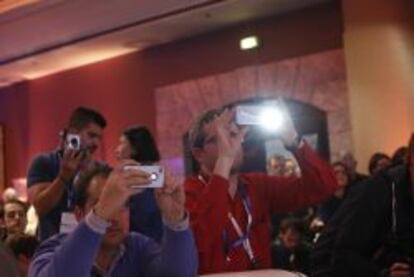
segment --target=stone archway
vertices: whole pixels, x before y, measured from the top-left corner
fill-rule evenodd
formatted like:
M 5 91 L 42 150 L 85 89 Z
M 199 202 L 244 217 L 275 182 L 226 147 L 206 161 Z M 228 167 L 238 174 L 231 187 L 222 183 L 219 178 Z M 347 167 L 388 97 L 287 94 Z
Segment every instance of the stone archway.
M 184 168 L 182 162 L 183 149 L 182 142 L 182 136 L 188 129 L 192 122 L 201 112 L 233 102 L 240 100 L 257 97 L 272 97 L 283 96 L 315 106 L 327 113 L 328 123 L 329 144 L 331 152 L 331 159 L 335 160 L 336 156 L 341 149 L 352 150 L 351 128 L 349 115 L 348 96 L 346 82 L 346 72 L 342 48 L 320 53 L 258 65 L 245 67 L 228 72 L 160 87 L 156 91 L 156 108 L 157 136 L 160 149 L 164 160 L 172 166 L 177 173 L 183 174 Z

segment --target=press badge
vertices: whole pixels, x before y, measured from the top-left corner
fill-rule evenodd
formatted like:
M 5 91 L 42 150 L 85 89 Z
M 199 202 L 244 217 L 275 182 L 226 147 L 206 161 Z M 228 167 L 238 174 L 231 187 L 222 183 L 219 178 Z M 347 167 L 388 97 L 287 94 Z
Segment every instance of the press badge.
M 75 229 L 78 224 L 78 223 L 75 217 L 74 213 L 67 212 L 63 212 L 65 213 L 62 213 L 61 220 L 60 229 L 59 233 L 63 233 L 66 234 L 71 232 Z

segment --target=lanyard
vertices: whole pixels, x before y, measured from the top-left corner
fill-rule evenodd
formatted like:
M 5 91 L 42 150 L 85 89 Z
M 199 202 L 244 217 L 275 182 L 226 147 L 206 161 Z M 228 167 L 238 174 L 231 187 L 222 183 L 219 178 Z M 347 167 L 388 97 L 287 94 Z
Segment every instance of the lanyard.
M 228 217 L 231 223 L 239 238 L 231 244 L 230 248 L 234 248 L 238 247 L 242 245 L 251 262 L 253 266 L 257 266 L 257 262 L 254 253 L 249 237 L 252 225 L 252 221 L 251 203 L 250 199 L 245 191 L 243 193 L 244 188 L 240 190 L 240 195 L 241 193 L 244 208 L 247 215 L 247 222 L 246 231 L 244 234 L 241 228 L 237 221 L 231 212 L 228 212 Z M 227 241 L 227 235 L 225 231 L 224 236 Z M 227 255 L 227 261 L 229 258 Z
M 68 211 L 72 210 L 72 203 L 75 197 L 75 192 L 73 184 L 79 177 L 79 171 L 71 182 L 67 183 L 66 182 L 64 183 L 66 194 L 67 192 L 66 207 Z M 62 161 L 62 156 L 58 155 L 59 161 L 59 165 Z M 62 154 L 63 156 L 63 153 Z
M 226 246 L 225 248 L 227 256 L 226 259 L 228 262 L 230 259 L 228 255 L 230 249 L 236 248 L 242 245 L 254 269 L 258 264 L 256 259 L 254 253 L 249 237 L 252 225 L 253 220 L 252 211 L 252 206 L 250 198 L 246 190 L 244 183 L 241 183 L 237 190 L 241 196 L 244 209 L 247 215 L 247 221 L 246 232 L 244 233 L 241 228 L 234 216 L 229 210 L 227 216 L 231 223 L 239 238 L 237 240 L 230 244 L 230 247 L 228 247 L 228 236 L 226 231 L 223 231 L 223 235 Z M 207 185 L 207 182 L 203 176 L 199 174 L 198 179 L 205 185 Z

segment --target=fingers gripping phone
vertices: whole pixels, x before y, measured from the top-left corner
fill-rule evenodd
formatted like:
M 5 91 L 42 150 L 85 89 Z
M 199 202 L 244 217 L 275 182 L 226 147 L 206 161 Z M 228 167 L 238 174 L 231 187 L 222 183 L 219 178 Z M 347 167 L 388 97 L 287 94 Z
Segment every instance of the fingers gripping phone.
M 163 167 L 158 165 L 146 166 L 130 165 L 132 166 L 126 166 L 122 168 L 125 170 L 138 170 L 146 172 L 150 175 L 150 181 L 151 182 L 146 185 L 137 185 L 136 188 L 158 188 L 163 187 L 164 183 L 165 176 L 164 169 Z

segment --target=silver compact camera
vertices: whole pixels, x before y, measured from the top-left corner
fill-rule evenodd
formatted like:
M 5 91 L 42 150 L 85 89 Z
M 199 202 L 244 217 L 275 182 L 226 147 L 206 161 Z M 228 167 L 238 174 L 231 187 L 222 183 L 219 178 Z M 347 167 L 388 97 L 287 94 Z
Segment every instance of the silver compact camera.
M 124 166 L 123 169 L 127 171 L 132 170 L 137 170 L 147 172 L 150 176 L 150 183 L 145 185 L 139 185 L 133 187 L 135 188 L 158 188 L 163 187 L 164 183 L 165 176 L 163 167 L 158 165 L 147 166 L 143 166 L 133 165 L 131 166 Z

